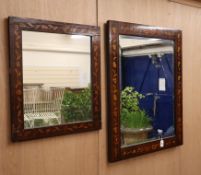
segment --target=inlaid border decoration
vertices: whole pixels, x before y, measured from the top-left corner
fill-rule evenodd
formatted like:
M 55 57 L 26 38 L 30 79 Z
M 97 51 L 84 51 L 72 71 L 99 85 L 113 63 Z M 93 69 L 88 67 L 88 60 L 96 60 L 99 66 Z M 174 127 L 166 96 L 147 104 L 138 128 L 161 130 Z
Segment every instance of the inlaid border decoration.
M 40 138 L 53 136 L 83 132 L 101 129 L 101 100 L 100 77 L 100 28 L 95 26 L 67 23 L 49 21 L 25 18 L 9 17 L 9 33 L 10 61 L 9 65 L 10 79 L 10 97 L 11 105 L 10 103 L 11 113 L 11 133 L 13 141 L 20 141 Z M 53 33 L 82 35 L 91 36 L 91 68 L 92 90 L 93 117 L 92 121 L 70 124 L 66 124 L 46 127 L 31 129 L 24 129 L 23 97 L 23 84 L 22 61 L 22 30 L 31 31 L 46 32 Z
M 178 145 L 182 145 L 183 141 L 182 122 L 182 32 L 179 30 L 175 30 L 158 27 L 142 25 L 131 23 L 115 21 L 108 21 L 106 26 L 106 30 L 107 58 L 108 73 L 107 77 L 108 91 L 108 158 L 110 162 L 112 162 L 136 156 L 148 153 L 157 151 Z M 120 98 L 119 75 L 119 35 L 130 35 L 142 37 L 147 37 L 165 39 L 174 41 L 174 77 L 175 91 L 174 89 L 175 97 L 175 115 L 175 122 L 176 132 L 174 137 L 164 138 L 165 144 L 163 148 L 160 147 L 160 141 L 158 140 L 153 141 L 146 143 L 134 146 L 130 146 L 125 148 L 121 148 L 121 142 L 120 119 Z

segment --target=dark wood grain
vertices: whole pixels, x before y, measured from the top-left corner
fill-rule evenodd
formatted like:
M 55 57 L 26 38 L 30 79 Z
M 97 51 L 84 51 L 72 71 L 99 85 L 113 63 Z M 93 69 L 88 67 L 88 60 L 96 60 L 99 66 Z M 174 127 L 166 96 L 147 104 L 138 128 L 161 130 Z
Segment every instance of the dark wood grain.
M 180 145 L 182 145 L 183 141 L 182 126 L 182 32 L 179 30 L 175 30 L 158 27 L 142 25 L 138 24 L 130 23 L 115 21 L 108 21 L 106 27 L 106 31 L 107 61 L 107 68 L 108 100 L 108 158 L 110 162 L 118 161 L 124 159 L 145 154 Z M 147 143 L 141 144 L 134 146 L 130 146 L 125 148 L 121 148 L 121 144 L 120 117 L 120 98 L 119 75 L 119 35 L 130 35 L 142 37 L 158 38 L 162 39 L 166 39 L 174 41 L 174 80 L 175 88 L 174 92 L 175 100 L 175 111 L 174 115 L 175 119 L 175 136 L 168 138 L 164 138 L 165 142 L 165 146 L 162 148 L 160 148 L 160 140 L 151 141 Z
M 9 17 L 9 33 L 10 61 L 10 96 L 11 102 L 10 106 L 11 110 L 11 133 L 13 141 L 20 141 L 40 138 L 68 134 L 77 133 L 101 129 L 101 106 L 100 75 L 100 31 L 99 27 L 94 26 L 66 23 L 57 22 L 24 18 L 13 17 Z M 66 124 L 54 126 L 31 129 L 24 129 L 24 123 L 23 100 L 23 84 L 22 61 L 22 30 L 30 31 L 47 32 L 51 33 L 72 34 L 85 35 L 91 37 L 91 64 L 92 94 L 93 112 L 93 116 L 92 121 L 72 124 Z

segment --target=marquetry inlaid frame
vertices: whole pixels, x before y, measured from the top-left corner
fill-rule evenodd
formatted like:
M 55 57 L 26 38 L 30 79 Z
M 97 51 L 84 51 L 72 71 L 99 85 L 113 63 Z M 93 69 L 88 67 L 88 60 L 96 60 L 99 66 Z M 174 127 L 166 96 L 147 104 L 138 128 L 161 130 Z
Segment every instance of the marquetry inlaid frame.
M 112 162 L 148 153 L 157 151 L 175 146 L 182 145 L 183 141 L 182 128 L 182 32 L 179 30 L 174 30 L 157 27 L 141 25 L 132 23 L 121 22 L 115 21 L 108 21 L 106 27 L 107 61 L 107 66 L 108 73 L 107 77 L 108 91 L 108 157 L 110 162 Z M 175 99 L 174 106 L 175 136 L 168 138 L 164 138 L 164 147 L 160 148 L 160 141 L 156 140 L 141 144 L 133 146 L 125 147 L 121 148 L 121 142 L 120 119 L 120 98 L 119 75 L 120 71 L 119 70 L 119 35 L 129 35 L 133 36 L 164 39 L 171 40 L 174 42 L 174 92 Z
M 10 57 L 9 71 L 10 75 L 10 97 L 11 119 L 11 133 L 13 141 L 20 141 L 40 138 L 67 134 L 84 132 L 88 131 L 97 130 L 101 128 L 101 108 L 100 75 L 100 31 L 99 27 L 95 26 L 84 25 L 68 23 L 56 22 L 24 18 L 13 17 L 9 17 L 9 23 Z M 76 123 L 44 127 L 40 128 L 28 129 L 24 129 L 24 123 L 23 100 L 23 84 L 22 61 L 22 31 L 33 31 L 53 33 L 66 34 L 83 35 L 91 37 L 91 67 L 92 109 L 93 117 L 91 121 Z

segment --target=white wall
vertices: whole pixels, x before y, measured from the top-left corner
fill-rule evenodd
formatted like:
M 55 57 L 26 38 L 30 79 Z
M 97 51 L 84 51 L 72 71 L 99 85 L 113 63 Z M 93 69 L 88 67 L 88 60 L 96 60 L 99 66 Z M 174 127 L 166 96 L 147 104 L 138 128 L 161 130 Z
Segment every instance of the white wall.
M 45 84 L 45 86 L 63 86 L 76 88 L 85 87 L 89 85 L 91 77 L 90 76 L 91 69 L 90 65 L 90 37 L 73 38 L 69 35 L 48 33 L 36 32 L 23 31 L 23 76 L 23 83 L 40 83 Z M 41 71 L 43 67 L 43 74 Z M 54 71 L 54 74 L 51 73 Z

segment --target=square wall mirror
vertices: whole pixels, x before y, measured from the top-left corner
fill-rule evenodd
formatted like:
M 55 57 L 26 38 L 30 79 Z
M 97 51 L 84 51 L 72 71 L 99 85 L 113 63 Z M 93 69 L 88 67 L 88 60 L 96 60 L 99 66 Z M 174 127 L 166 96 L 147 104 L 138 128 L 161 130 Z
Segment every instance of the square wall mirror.
M 147 153 L 152 152 L 182 144 L 182 85 L 181 40 L 182 38 L 181 31 L 149 26 L 135 24 L 115 21 L 108 21 L 107 26 L 107 42 L 108 54 L 107 58 L 108 72 L 108 134 L 109 160 L 111 162 Z
M 98 27 L 92 26 L 54 22 L 41 20 L 17 18 L 18 17 L 9 17 L 9 24 L 10 46 L 10 79 L 11 101 L 12 129 L 12 137 L 13 141 L 18 141 L 58 135 L 74 133 L 100 129 L 101 126 L 100 113 L 100 32 Z

